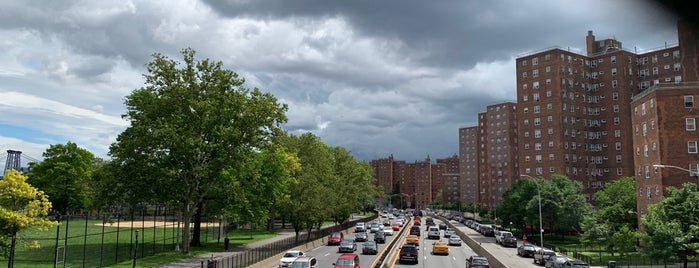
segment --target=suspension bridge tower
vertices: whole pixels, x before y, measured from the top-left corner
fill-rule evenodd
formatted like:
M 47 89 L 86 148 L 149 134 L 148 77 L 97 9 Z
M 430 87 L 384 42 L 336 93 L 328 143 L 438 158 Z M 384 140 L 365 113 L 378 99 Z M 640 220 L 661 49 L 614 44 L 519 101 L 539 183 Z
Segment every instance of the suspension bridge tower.
M 11 150 L 7 150 L 7 157 L 6 161 L 5 170 L 9 170 L 13 169 L 18 171 L 21 170 L 21 165 L 20 161 L 21 151 Z

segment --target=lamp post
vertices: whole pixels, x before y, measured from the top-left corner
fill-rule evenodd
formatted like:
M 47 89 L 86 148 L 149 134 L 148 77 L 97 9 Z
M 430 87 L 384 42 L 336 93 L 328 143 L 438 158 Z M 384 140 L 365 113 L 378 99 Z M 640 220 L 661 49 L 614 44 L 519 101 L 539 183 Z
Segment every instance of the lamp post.
M 540 243 L 542 248 L 544 248 L 543 231 L 542 216 L 541 205 L 541 201 L 540 188 L 537 179 L 529 175 L 523 174 L 525 175 L 520 175 L 521 177 L 532 178 L 535 183 L 537 187 L 538 199 L 539 219 L 539 223 Z
M 136 267 L 136 263 L 138 246 L 138 238 L 139 230 L 135 230 L 135 239 L 134 254 L 133 256 L 132 267 Z
M 654 164 L 653 167 L 656 168 L 672 168 L 677 169 L 688 172 L 691 178 L 692 177 L 696 177 L 697 179 L 697 184 L 699 187 L 699 172 L 696 172 L 691 170 L 676 166 L 671 165 L 659 164 Z

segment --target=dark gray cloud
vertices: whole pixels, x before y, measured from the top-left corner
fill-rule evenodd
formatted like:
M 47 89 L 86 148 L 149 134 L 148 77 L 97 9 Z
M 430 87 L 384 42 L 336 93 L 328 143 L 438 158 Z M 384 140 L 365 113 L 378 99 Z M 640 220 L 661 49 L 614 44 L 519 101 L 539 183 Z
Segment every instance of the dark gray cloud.
M 616 37 L 628 48 L 643 51 L 676 42 L 676 16 L 657 2 L 629 0 L 608 1 L 510 0 L 497 1 L 449 0 L 435 2 L 395 0 L 377 1 L 364 0 L 342 1 L 308 0 L 239 0 L 83 1 L 31 1 L 12 0 L 0 2 L 0 84 L 0 108 L 7 113 L 0 123 L 46 133 L 54 143 L 61 137 L 95 149 L 97 155 L 104 156 L 108 145 L 125 126 L 118 118 L 124 112 L 123 97 L 142 85 L 145 66 L 156 52 L 180 61 L 179 50 L 188 47 L 195 49 L 198 57 L 219 60 L 246 79 L 248 87 L 256 87 L 272 93 L 290 106 L 286 128 L 293 133 L 313 132 L 329 145 L 346 147 L 359 159 L 369 160 L 390 155 L 409 161 L 449 157 L 458 151 L 458 128 L 476 124 L 476 116 L 489 105 L 516 99 L 514 61 L 518 55 L 556 46 L 582 51 L 588 29 L 600 38 Z M 0 129 L 0 141 L 10 141 L 0 147 L 41 148 L 36 143 L 15 143 L 15 137 L 7 138 Z M 40 151 L 29 155 L 39 157 Z

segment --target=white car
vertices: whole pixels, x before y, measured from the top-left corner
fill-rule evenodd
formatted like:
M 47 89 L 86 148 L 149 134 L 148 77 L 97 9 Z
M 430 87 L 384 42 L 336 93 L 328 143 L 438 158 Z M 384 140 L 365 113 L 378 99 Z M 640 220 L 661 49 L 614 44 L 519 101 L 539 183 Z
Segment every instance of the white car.
M 305 256 L 305 252 L 298 250 L 291 250 L 286 252 L 280 260 L 279 267 L 282 268 L 290 267 L 291 263 L 295 261 L 298 257 L 302 257 Z
M 388 236 L 393 236 L 394 232 L 395 231 L 391 228 L 393 227 L 387 226 L 382 229 L 385 235 Z
M 461 246 L 462 242 L 462 241 L 458 235 L 454 234 L 455 235 L 451 235 L 448 240 L 448 244 L 451 245 Z

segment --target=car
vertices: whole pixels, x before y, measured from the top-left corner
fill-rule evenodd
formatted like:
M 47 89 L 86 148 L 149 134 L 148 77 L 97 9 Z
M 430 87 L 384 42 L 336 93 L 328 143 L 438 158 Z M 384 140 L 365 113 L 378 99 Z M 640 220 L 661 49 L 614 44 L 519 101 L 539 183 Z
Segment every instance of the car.
M 435 254 L 440 254 L 449 255 L 449 248 L 446 242 L 445 242 L 441 240 L 433 242 L 433 246 L 432 253 Z
M 462 242 L 461 238 L 457 235 L 451 235 L 448 240 L 448 244 L 451 245 L 461 246 Z
M 586 263 L 580 260 L 574 259 L 568 259 L 564 264 L 563 262 L 563 267 L 569 268 L 567 267 L 576 268 L 590 268 L 589 264 Z
M 383 228 L 383 232 L 384 232 L 386 236 L 393 236 L 394 232 L 392 228 L 393 227 L 387 226 Z
M 421 225 L 421 221 L 419 219 L 415 219 L 413 222 L 414 227 L 415 226 L 419 226 Z
M 466 261 L 466 267 L 469 268 L 490 268 L 489 262 L 487 258 L 482 256 L 470 256 Z
M 489 226 L 486 226 L 481 228 L 483 236 L 490 237 L 494 237 L 494 230 L 493 228 Z
M 534 246 L 530 245 L 522 245 L 517 248 L 517 255 L 523 257 L 533 257 L 534 253 L 536 249 Z
M 383 232 L 377 232 L 375 233 L 374 234 L 374 241 L 377 243 L 385 243 L 386 241 L 385 237 L 385 233 Z
M 406 244 L 408 244 L 419 245 L 419 237 L 416 235 L 408 235 L 406 238 Z
M 305 256 L 305 252 L 298 250 L 289 250 L 284 254 L 280 260 L 279 265 L 280 268 L 282 268 L 289 267 L 291 263 L 297 259 L 298 257 L 302 257 Z
M 411 235 L 415 235 L 419 236 L 421 235 L 421 231 L 419 226 L 414 226 L 412 227 L 411 228 L 409 234 Z
M 360 266 L 360 260 L 358 254 L 346 253 L 341 255 L 340 255 L 337 260 L 333 264 L 334 268 L 359 268 Z
M 418 256 L 418 248 L 416 245 L 408 244 L 404 244 L 400 249 L 399 256 L 399 260 L 398 258 L 399 263 L 410 262 L 416 264 L 418 264 L 419 261 Z
M 357 222 L 355 226 L 355 232 L 366 232 L 366 226 L 364 222 Z
M 426 224 L 434 223 L 434 218 L 428 217 L 426 219 Z
M 447 228 L 444 232 L 443 236 L 446 238 L 448 238 L 452 236 L 453 235 L 455 235 L 455 230 L 451 228 Z
M 381 226 L 377 223 L 372 223 L 370 226 L 370 232 L 373 233 L 377 232 L 377 231 L 381 230 Z
M 447 229 L 447 225 L 444 223 L 440 223 L 438 226 L 440 230 L 445 230 Z
M 392 223 L 391 227 L 393 231 L 399 231 L 401 226 L 396 222 L 395 222 L 393 223 Z
M 495 236 L 496 240 L 496 244 L 497 243 L 505 247 L 517 247 L 517 240 L 516 238 L 511 232 L 507 231 L 497 231 Z
M 439 239 L 440 237 L 440 231 L 438 227 L 429 227 L 427 235 L 428 240 L 429 239 Z
M 368 241 L 368 234 L 367 236 L 366 232 L 358 232 L 360 233 L 355 233 L 355 239 L 353 239 L 357 242 L 363 242 Z
M 344 239 L 341 243 L 338 249 L 338 252 L 342 253 L 343 252 L 347 252 L 351 253 L 355 251 L 356 251 L 356 243 L 354 240 L 350 239 Z
M 316 258 L 308 256 L 303 256 L 305 257 L 299 257 L 294 260 L 289 267 L 290 268 L 316 268 L 317 264 L 317 262 Z
M 564 267 L 563 264 L 568 261 L 568 258 L 564 256 L 552 256 L 546 261 L 545 266 L 547 268 L 560 268 Z
M 378 247 L 376 242 L 374 241 L 368 241 L 363 243 L 362 254 L 369 254 L 374 255 L 378 253 Z
M 533 255 L 534 263 L 541 266 L 545 265 L 546 261 L 552 256 L 555 256 L 556 254 L 553 250 L 542 248 L 538 248 Z
M 339 245 L 340 243 L 344 238 L 344 234 L 341 232 L 333 232 L 328 236 L 328 240 L 327 244 L 330 245 Z

